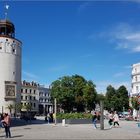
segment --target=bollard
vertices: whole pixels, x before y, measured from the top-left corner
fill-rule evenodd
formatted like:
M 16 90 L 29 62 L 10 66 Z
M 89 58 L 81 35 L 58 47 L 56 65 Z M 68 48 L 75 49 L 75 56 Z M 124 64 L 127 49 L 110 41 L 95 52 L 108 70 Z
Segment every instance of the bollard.
M 65 119 L 62 119 L 62 126 L 65 126 Z
M 137 123 L 138 125 L 139 131 L 140 129 L 140 122 Z M 140 135 L 140 131 L 139 132 Z

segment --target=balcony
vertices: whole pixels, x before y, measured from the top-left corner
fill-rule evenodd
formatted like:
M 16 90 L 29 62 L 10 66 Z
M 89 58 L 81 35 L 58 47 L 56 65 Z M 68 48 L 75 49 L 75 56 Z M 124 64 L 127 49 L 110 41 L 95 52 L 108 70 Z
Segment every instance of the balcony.
M 139 75 L 140 75 L 140 71 L 132 71 L 132 76 Z
M 135 83 L 140 84 L 140 80 L 135 81 L 137 80 L 132 80 L 132 84 L 137 84 Z

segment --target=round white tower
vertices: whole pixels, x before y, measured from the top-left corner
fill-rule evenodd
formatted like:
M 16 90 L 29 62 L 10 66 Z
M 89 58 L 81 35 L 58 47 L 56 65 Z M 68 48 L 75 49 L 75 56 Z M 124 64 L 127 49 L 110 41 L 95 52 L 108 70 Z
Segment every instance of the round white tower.
M 20 103 L 20 99 L 21 83 L 21 45 L 22 45 L 21 41 L 17 40 L 15 37 L 15 31 L 14 24 L 8 20 L 0 20 L 0 111 L 1 113 L 6 112 L 11 113 L 15 113 L 15 107 L 17 103 Z M 11 107 L 11 112 L 10 110 Z

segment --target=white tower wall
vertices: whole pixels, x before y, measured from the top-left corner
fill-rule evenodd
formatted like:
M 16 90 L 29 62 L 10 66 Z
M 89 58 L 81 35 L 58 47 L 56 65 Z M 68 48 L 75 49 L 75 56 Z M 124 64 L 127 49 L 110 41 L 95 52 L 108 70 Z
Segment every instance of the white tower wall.
M 8 112 L 9 114 L 9 109 L 7 108 L 10 104 L 11 105 L 15 107 L 16 102 L 17 103 L 20 103 L 20 99 L 21 81 L 21 42 L 13 38 L 4 37 L 0 37 L 0 112 Z M 13 113 L 15 112 L 13 111 L 12 111 Z

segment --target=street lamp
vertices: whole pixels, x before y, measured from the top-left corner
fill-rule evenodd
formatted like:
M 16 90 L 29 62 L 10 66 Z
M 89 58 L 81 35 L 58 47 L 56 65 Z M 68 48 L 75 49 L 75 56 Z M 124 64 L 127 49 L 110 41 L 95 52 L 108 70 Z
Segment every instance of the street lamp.
M 55 126 L 57 122 L 56 118 L 57 120 L 56 116 L 57 110 L 57 102 L 55 97 L 54 101 L 55 113 L 54 112 L 55 116 L 54 114 L 55 118 L 54 117 L 55 121 Z

